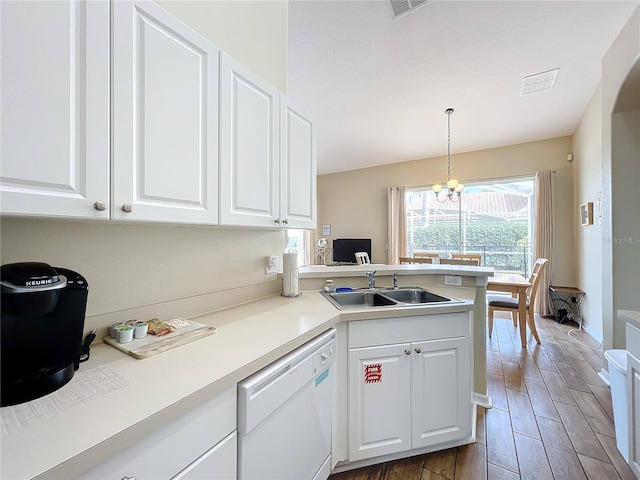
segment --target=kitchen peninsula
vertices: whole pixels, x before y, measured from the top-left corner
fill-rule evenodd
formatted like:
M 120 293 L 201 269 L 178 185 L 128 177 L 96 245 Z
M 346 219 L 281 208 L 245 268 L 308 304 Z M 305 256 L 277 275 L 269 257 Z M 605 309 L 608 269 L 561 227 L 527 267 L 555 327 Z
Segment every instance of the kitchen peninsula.
M 172 422 L 178 421 L 203 404 L 230 391 L 235 395 L 235 386 L 238 382 L 330 328 L 339 326 L 339 333 L 358 320 L 388 321 L 393 318 L 412 318 L 443 314 L 473 312 L 473 385 L 475 402 L 484 405 L 489 403 L 486 390 L 484 350 L 484 299 L 487 279 L 493 272 L 491 268 L 429 265 L 375 266 L 368 267 L 305 267 L 300 272 L 303 294 L 296 298 L 273 296 L 193 318 L 198 322 L 217 327 L 217 333 L 189 344 L 143 360 L 137 360 L 109 346 L 97 344 L 92 348 L 91 357 L 75 375 L 94 368 L 102 368 L 126 380 L 126 384 L 120 388 L 78 404 L 42 420 L 36 420 L 3 433 L 1 478 L 75 478 L 118 453 L 129 449 Z M 367 287 L 364 271 L 377 269 L 377 281 L 380 286 L 390 285 L 393 273 L 398 272 L 400 286 L 419 285 L 437 293 L 461 299 L 454 305 L 387 307 L 374 311 L 339 311 L 317 291 L 327 278 L 333 278 L 338 286 Z M 444 275 L 460 276 L 461 286 L 444 286 Z M 9 413 L 8 408 L 3 409 L 3 420 Z M 158 463 L 164 459 L 156 452 Z M 192 461 L 200 454 L 194 451 Z M 64 395 L 65 386 L 58 393 Z M 338 362 L 346 361 L 338 356 Z

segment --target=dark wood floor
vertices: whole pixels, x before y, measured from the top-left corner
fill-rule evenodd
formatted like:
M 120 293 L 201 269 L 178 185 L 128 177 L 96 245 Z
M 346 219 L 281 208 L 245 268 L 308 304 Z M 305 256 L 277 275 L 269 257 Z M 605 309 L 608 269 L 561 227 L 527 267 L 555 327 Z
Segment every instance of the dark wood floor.
M 610 390 L 597 374 L 604 364 L 602 347 L 593 350 L 570 339 L 566 333 L 576 325 L 561 325 L 549 318 L 537 318 L 536 323 L 542 344 L 538 345 L 529 333 L 528 349 L 521 349 L 518 332 L 508 318 L 495 318 L 493 337 L 487 340 L 488 389 L 493 401 L 493 409 L 480 409 L 477 421 L 477 443 L 333 475 L 329 480 L 486 480 L 546 479 L 635 480 L 634 475 L 616 448 Z M 572 331 L 571 336 L 592 347 L 598 347 L 597 342 L 584 331 Z

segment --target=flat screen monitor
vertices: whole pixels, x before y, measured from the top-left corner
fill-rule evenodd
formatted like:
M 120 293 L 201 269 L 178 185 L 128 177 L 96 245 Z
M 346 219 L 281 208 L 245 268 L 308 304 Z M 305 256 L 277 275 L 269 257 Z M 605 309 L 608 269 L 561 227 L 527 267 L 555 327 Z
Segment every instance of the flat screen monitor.
M 369 259 L 373 262 L 371 253 L 371 239 L 333 239 L 333 261 L 340 264 L 347 263 L 356 263 L 355 252 L 367 252 Z

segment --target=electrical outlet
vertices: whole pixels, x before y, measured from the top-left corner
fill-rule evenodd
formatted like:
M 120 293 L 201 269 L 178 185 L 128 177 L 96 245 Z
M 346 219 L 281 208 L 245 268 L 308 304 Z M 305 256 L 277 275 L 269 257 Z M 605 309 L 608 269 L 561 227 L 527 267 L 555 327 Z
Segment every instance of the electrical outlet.
M 274 273 L 278 273 L 279 269 L 278 267 L 279 257 L 278 255 L 269 255 L 265 257 L 266 262 L 265 267 L 265 273 L 267 274 Z
M 461 286 L 462 284 L 462 277 L 457 275 L 445 275 L 444 281 L 445 285 L 454 286 Z

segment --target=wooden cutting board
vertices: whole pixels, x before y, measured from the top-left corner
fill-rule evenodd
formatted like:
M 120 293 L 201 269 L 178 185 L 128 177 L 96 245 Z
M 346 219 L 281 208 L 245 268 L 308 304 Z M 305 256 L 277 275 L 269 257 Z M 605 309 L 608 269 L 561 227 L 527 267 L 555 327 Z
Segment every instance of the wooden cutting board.
M 199 339 L 216 333 L 216 327 L 212 327 L 188 320 L 190 324 L 175 331 L 160 337 L 149 334 L 145 337 L 140 339 L 134 339 L 128 343 L 119 343 L 116 338 L 106 337 L 104 342 L 125 353 L 137 359 L 144 359 L 186 344 Z

